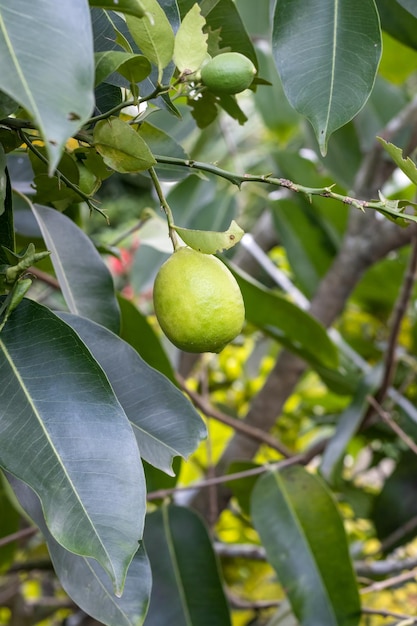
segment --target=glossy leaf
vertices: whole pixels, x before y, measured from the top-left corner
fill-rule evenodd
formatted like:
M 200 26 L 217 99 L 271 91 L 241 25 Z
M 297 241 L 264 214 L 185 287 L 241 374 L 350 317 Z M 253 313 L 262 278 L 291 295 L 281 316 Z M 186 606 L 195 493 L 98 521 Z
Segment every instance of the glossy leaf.
M 302 0 L 276 0 L 273 22 L 273 54 L 287 97 L 296 110 L 309 119 L 314 129 L 321 153 L 326 155 L 328 139 L 332 133 L 352 119 L 364 105 L 372 90 L 381 54 L 381 37 L 378 15 L 373 0 L 352 0 L 346 3 L 335 0 L 315 0 L 307 4 Z
M 239 12 L 233 0 L 214 0 L 210 2 L 200 0 L 202 14 L 206 19 L 207 25 L 213 33 L 219 29 L 221 40 L 221 48 L 231 49 L 233 51 L 239 52 L 250 59 L 257 68 L 258 64 L 257 59 L 253 45 L 240 16 Z
M 356 580 L 349 554 L 348 545 L 342 521 L 333 498 L 320 480 L 300 466 L 292 466 L 277 472 L 269 472 L 257 481 L 252 496 L 252 520 L 266 551 L 268 559 L 275 569 L 292 607 L 294 613 L 302 626 L 358 626 L 361 616 L 360 603 Z
M 207 34 L 202 33 L 205 25 L 205 20 L 202 16 L 198 5 L 196 2 L 182 20 L 180 27 L 175 37 L 174 52 L 174 60 L 175 64 L 181 73 L 187 71 L 192 73 L 199 69 L 206 57 L 207 53 Z
M 53 172 L 60 158 L 61 153 L 68 138 L 76 134 L 92 113 L 94 105 L 93 90 L 94 73 L 93 52 L 89 9 L 85 0 L 61 0 L 57 6 L 55 0 L 28 3 L 24 0 L 15 0 L 12 8 L 7 0 L 0 0 L 0 56 L 2 60 L 2 70 L 0 76 L 0 88 L 29 112 L 38 125 L 45 140 L 50 161 L 49 173 Z
M 247 320 L 258 327 L 281 343 L 286 347 L 312 364 L 318 363 L 331 368 L 337 367 L 338 359 L 338 354 L 336 349 L 323 326 L 311 316 L 276 291 L 269 290 L 242 272 L 233 267 L 231 269 L 236 278 L 243 296 Z
M 129 422 L 114 394 L 104 373 L 75 332 L 48 309 L 30 300 L 24 300 L 13 313 L 0 334 L 0 465 L 30 486 L 41 499 L 47 525 L 56 540 L 65 548 L 79 555 L 95 558 L 109 574 L 117 592 L 121 592 L 127 570 L 141 536 L 146 503 L 143 471 L 136 442 Z
M 129 567 L 122 596 L 116 597 L 107 576 L 95 560 L 76 555 L 63 548 L 53 537 L 47 528 L 39 499 L 27 484 L 8 474 L 8 478 L 21 506 L 40 529 L 46 541 L 54 569 L 64 589 L 76 604 L 89 615 L 107 626 L 140 626 L 143 622 L 149 601 L 151 586 L 151 575 L 149 562 L 142 546 L 136 553 Z
M 190 247 L 202 253 L 211 255 L 231 248 L 238 243 L 244 234 L 244 232 L 234 220 L 233 220 L 227 230 L 223 232 L 207 231 L 189 229 L 176 226 L 174 228 L 184 242 Z
M 97 150 L 102 156 L 106 164 L 117 172 L 124 173 L 129 173 L 142 171 L 148 169 L 155 164 L 155 160 L 153 156 L 145 142 L 135 130 L 128 123 L 114 117 L 98 122 L 94 130 L 94 145 Z
M 174 48 L 174 34 L 170 23 L 163 10 L 156 0 L 142 0 L 142 2 L 147 14 L 144 19 L 139 19 L 127 16 L 127 24 L 130 32 L 137 45 L 144 55 L 148 57 L 150 61 L 158 67 L 160 76 L 165 67 L 169 64 L 172 59 Z
M 376 497 L 371 517 L 375 527 L 378 539 L 383 541 L 400 529 L 404 529 L 388 547 L 388 553 L 395 548 L 411 541 L 416 535 L 415 524 L 407 528 L 407 523 L 417 515 L 417 487 L 415 478 L 417 470 L 417 458 L 414 452 L 408 451 L 402 454 L 393 472 L 386 480 L 381 491 Z
M 141 1 L 142 0 L 89 0 L 90 7 L 97 7 L 102 8 L 107 10 L 111 10 L 118 11 L 122 13 L 132 15 L 138 18 L 142 18 L 146 15 L 146 11 Z
M 414 1 L 415 0 L 397 0 L 400 5 L 415 17 L 417 18 L 417 7 Z
M 115 332 L 119 332 L 120 322 L 120 313 L 114 291 L 113 281 L 110 273 L 93 244 L 86 234 L 67 217 L 55 210 L 41 205 L 34 205 L 32 209 L 40 227 L 47 247 L 51 252 L 51 259 L 67 305 L 72 313 L 91 319 Z
M 172 475 L 172 460 L 176 456 L 188 457 L 206 435 L 206 429 L 202 420 L 191 404 L 173 384 L 161 374 L 147 365 L 131 346 L 111 332 L 89 320 L 61 312 L 60 317 L 76 331 L 105 372 L 116 396 L 130 421 L 135 434 L 141 455 L 146 461 L 165 472 Z
M 403 44 L 415 50 L 417 49 L 417 35 L 416 31 L 417 25 L 417 21 L 416 8 L 414 4 L 414 0 L 376 0 L 376 5 L 379 13 L 382 29 L 391 36 Z M 410 5 L 414 5 L 414 12 L 410 11 Z
M 165 156 L 175 157 L 186 160 L 189 156 L 182 146 L 170 135 L 146 121 L 140 124 L 140 127 L 138 131 L 140 136 L 146 143 L 151 151 L 154 155 L 162 154 Z M 160 180 L 169 181 L 177 181 L 189 175 L 184 167 L 172 165 L 158 165 L 154 167 Z
M 336 430 L 332 438 L 328 444 L 323 454 L 320 469 L 322 476 L 330 483 L 334 483 L 337 471 L 340 469 L 340 464 L 349 442 L 356 433 L 369 407 L 367 399 L 368 395 L 373 395 L 376 391 L 381 383 L 383 371 L 381 367 L 376 367 L 369 372 L 360 382 L 351 403 L 338 417 Z
M 171 624 L 177 626 L 189 626 L 193 625 L 204 626 L 230 626 L 231 622 L 216 558 L 207 530 L 197 515 L 190 510 L 176 506 L 164 506 L 147 517 L 144 540 L 151 564 L 153 585 L 148 615 L 145 621 L 145 626 L 164 626 Z
M 114 50 L 95 53 L 95 85 L 102 83 L 108 76 L 117 70 L 130 81 L 136 83 L 145 79 L 151 73 L 151 66 L 149 61 L 145 56 L 127 52 Z
M 118 300 L 121 312 L 121 324 L 120 337 L 133 347 L 144 360 L 149 365 L 165 375 L 171 382 L 175 383 L 175 375 L 172 366 L 157 337 L 154 330 L 148 321 L 145 315 L 142 314 L 131 301 L 119 296 Z

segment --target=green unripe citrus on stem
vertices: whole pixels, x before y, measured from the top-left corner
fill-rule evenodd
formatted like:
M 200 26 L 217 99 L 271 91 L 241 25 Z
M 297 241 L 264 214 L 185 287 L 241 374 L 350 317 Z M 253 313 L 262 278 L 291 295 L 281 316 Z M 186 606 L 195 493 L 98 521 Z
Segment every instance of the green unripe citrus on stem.
M 241 332 L 244 321 L 245 313 L 243 299 L 237 282 L 227 267 L 216 257 L 198 252 L 188 247 L 182 247 L 177 250 L 161 267 L 156 277 L 153 294 L 155 313 L 162 330 L 174 345 L 185 351 L 198 353 L 205 352 L 219 352 Z
M 228 52 L 216 56 L 206 63 L 201 70 L 201 81 L 208 89 L 214 93 L 223 94 L 236 94 L 242 92 L 250 86 L 256 73 L 256 69 L 252 61 L 240 53 L 234 52 Z

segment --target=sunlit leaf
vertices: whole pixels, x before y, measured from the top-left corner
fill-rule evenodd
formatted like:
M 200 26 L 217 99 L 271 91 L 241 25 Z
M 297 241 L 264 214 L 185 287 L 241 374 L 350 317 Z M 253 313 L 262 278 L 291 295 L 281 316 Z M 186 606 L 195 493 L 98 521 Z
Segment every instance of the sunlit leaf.
M 155 164 L 155 160 L 146 143 L 134 129 L 127 123 L 118 118 L 113 117 L 99 122 L 95 126 L 93 138 L 95 147 L 102 156 L 106 165 L 119 172 L 124 173 L 138 172 L 148 169 Z
M 182 240 L 190 247 L 205 254 L 214 254 L 231 248 L 238 243 L 245 233 L 233 219 L 227 231 L 221 232 L 195 230 L 174 226 L 175 231 L 179 234 Z

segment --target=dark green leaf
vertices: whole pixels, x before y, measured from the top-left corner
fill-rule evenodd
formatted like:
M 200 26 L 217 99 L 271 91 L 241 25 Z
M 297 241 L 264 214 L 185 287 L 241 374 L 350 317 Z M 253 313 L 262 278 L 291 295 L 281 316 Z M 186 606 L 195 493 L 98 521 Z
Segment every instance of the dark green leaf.
M 372 90 L 381 54 L 381 38 L 378 15 L 373 0 L 352 0 L 345 4 L 332 0 L 316 0 L 307 4 L 302 0 L 276 0 L 273 27 L 273 49 L 274 57 L 287 97 L 296 110 L 309 119 L 315 131 L 321 154 L 326 155 L 328 139 L 332 133 L 352 119 L 364 105 Z
M 97 150 L 102 156 L 106 165 L 119 172 L 124 173 L 129 173 L 142 171 L 148 169 L 155 164 L 155 160 L 146 143 L 134 129 L 127 123 L 118 118 L 114 117 L 98 122 L 94 130 L 94 145 Z
M 222 49 L 229 49 L 233 51 L 239 52 L 250 59 L 257 68 L 258 64 L 256 54 L 253 45 L 242 21 L 234 0 L 199 0 L 202 14 L 206 19 L 207 25 L 212 31 L 220 30 L 221 44 Z
M 116 597 L 107 576 L 95 560 L 76 555 L 63 548 L 51 535 L 46 525 L 40 502 L 36 495 L 25 483 L 8 474 L 9 480 L 22 507 L 40 529 L 45 538 L 55 571 L 64 589 L 77 605 L 88 614 L 108 626 L 138 626 L 143 623 L 149 600 L 151 588 L 151 575 L 149 562 L 142 546 L 136 553 L 129 567 L 122 596 Z
M 336 478 L 336 473 L 348 445 L 350 441 L 357 431 L 369 407 L 369 403 L 367 399 L 368 395 L 373 395 L 378 388 L 381 382 L 383 373 L 383 369 L 379 366 L 371 370 L 360 382 L 351 403 L 339 416 L 335 433 L 326 448 L 321 461 L 320 471 L 324 478 L 330 483 L 334 483 Z
M 141 18 L 145 16 L 145 9 L 141 1 L 142 0 L 89 0 L 90 7 L 97 7 L 102 8 L 106 10 L 114 10 L 126 14 L 132 15 L 138 18 Z
M 401 457 L 393 473 L 387 478 L 381 492 L 376 496 L 372 517 L 379 541 L 383 541 L 393 533 L 401 528 L 417 515 L 417 485 L 416 481 L 417 467 L 417 458 L 414 452 L 406 451 Z M 386 548 L 389 553 L 395 548 L 411 541 L 417 534 L 416 526 L 412 526 L 408 532 L 402 533 Z
M 111 74 L 117 70 L 129 81 L 135 83 L 142 81 L 151 73 L 151 65 L 149 61 L 145 56 L 116 50 L 95 53 L 95 85 L 99 85 Z
M 269 472 L 257 481 L 252 496 L 252 519 L 267 553 L 268 559 L 275 569 L 292 607 L 294 613 L 302 626 L 355 626 L 359 624 L 361 616 L 359 595 L 342 520 L 332 497 L 321 481 L 300 466 L 292 466 L 277 472 Z
M 175 375 L 171 364 L 156 335 L 154 330 L 147 320 L 146 316 L 139 311 L 131 301 L 119 296 L 118 300 L 121 312 L 121 324 L 120 337 L 133 347 L 144 360 L 149 365 L 165 375 L 171 382 L 176 383 Z
M 67 549 L 77 554 L 97 559 L 112 578 L 116 591 L 121 592 L 126 571 L 141 536 L 144 512 L 146 507 L 144 478 L 137 445 L 129 422 L 114 394 L 104 373 L 75 332 L 48 309 L 30 300 L 24 300 L 11 315 L 0 335 L 0 465 L 32 487 L 41 499 L 47 525 L 57 541 Z
M 2 70 L 0 76 L 0 88 L 21 105 L 32 115 L 39 127 L 45 140 L 50 161 L 49 174 L 54 171 L 66 141 L 78 131 L 91 115 L 94 106 L 93 93 L 94 67 L 89 8 L 85 0 L 61 0 L 57 6 L 55 0 L 28 3 L 24 0 L 15 0 L 12 9 L 8 0 L 0 0 L 0 56 L 2 60 Z
M 0 205 L 0 265 L 9 263 L 7 256 L 4 251 L 2 246 L 12 251 L 15 251 L 15 239 L 13 213 L 12 198 L 12 191 L 8 171 L 5 166 L 2 172 L 0 167 L 0 188 L 5 188 L 5 192 L 3 201 Z M 2 150 L 0 147 L 0 157 L 1 159 Z
M 116 396 L 130 421 L 137 441 L 141 456 L 152 465 L 172 475 L 172 461 L 175 456 L 188 457 L 206 435 L 206 429 L 202 420 L 191 404 L 175 386 L 159 372 L 148 366 L 130 345 L 103 327 L 87 319 L 61 312 L 60 317 L 76 331 L 105 372 Z
M 0 477 L 0 540 L 18 531 L 20 526 L 20 516 L 17 510 L 12 504 L 4 483 L 1 474 Z M 17 540 L 0 547 L 0 574 L 7 570 L 13 561 L 14 556 L 18 547 Z
M 218 565 L 207 530 L 195 513 L 187 509 L 175 506 L 164 506 L 147 517 L 144 540 L 151 564 L 153 583 L 149 612 L 145 621 L 145 626 L 164 626 L 171 624 L 177 626 L 230 626 L 230 615 L 224 594 Z
M 51 259 L 69 310 L 73 313 L 91 319 L 115 332 L 119 332 L 120 324 L 120 313 L 110 273 L 90 239 L 69 218 L 55 210 L 41 205 L 35 205 L 33 210 L 42 232 L 46 245 L 51 252 Z
M 171 156 L 186 160 L 189 156 L 181 145 L 175 139 L 159 128 L 154 126 L 148 122 L 144 122 L 140 125 L 139 134 L 146 143 L 153 154 L 158 155 Z M 172 180 L 177 181 L 189 175 L 185 167 L 165 165 L 158 165 L 155 169 L 158 175 L 161 180 Z
M 245 305 L 246 317 L 249 321 L 277 340 L 290 350 L 304 358 L 313 365 L 317 363 L 333 368 L 337 367 L 338 355 L 336 348 L 328 336 L 326 330 L 311 316 L 277 292 L 269 290 L 233 266 L 232 271 L 236 278 L 242 293 Z
M 415 0 L 398 0 L 398 3 L 405 9 L 415 17 L 417 18 L 417 7 L 414 1 Z
M 403 44 L 417 51 L 417 22 L 416 7 L 413 0 L 376 0 L 376 5 L 379 13 L 382 29 Z M 414 12 L 409 10 L 411 5 L 414 5 Z M 407 6 L 404 5 L 407 1 Z

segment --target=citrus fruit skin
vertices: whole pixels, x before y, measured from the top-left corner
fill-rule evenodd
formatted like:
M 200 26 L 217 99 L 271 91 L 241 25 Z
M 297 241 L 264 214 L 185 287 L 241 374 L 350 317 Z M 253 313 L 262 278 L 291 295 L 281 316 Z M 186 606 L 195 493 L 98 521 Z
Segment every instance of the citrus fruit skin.
M 242 92 L 250 86 L 256 73 L 256 69 L 251 60 L 239 53 L 233 52 L 228 52 L 216 56 L 206 63 L 201 70 L 201 81 L 208 89 L 214 93 L 223 94 L 236 94 Z
M 226 266 L 216 257 L 198 252 L 188 247 L 182 247 L 177 250 L 161 267 L 156 277 L 153 292 L 155 314 L 164 333 L 175 346 L 185 351 L 197 353 L 208 352 L 219 352 L 241 332 L 244 321 L 245 313 L 243 299 L 237 282 Z

